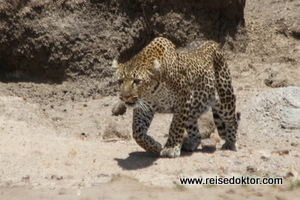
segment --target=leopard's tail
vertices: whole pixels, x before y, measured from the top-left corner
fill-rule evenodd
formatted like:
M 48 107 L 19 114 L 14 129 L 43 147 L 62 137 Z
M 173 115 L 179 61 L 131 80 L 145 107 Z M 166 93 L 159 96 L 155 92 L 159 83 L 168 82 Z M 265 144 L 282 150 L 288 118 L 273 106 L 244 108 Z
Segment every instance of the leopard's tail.
M 212 109 L 214 118 L 215 124 L 218 130 L 218 132 L 221 138 L 226 140 L 226 143 L 235 144 L 236 140 L 236 133 L 240 116 L 240 113 L 236 113 L 236 98 L 234 94 L 230 73 L 229 69 L 223 54 L 220 49 L 216 49 L 215 53 L 214 64 L 215 80 L 215 84 L 216 92 L 218 97 L 216 102 L 214 104 Z M 229 147 L 230 149 L 236 147 Z

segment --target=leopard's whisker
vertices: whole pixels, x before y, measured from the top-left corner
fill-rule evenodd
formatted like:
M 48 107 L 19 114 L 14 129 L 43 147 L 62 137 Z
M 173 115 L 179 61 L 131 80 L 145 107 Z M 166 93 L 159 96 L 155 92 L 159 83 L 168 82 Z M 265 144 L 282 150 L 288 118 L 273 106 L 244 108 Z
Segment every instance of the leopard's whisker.
M 148 106 L 147 106 L 143 100 L 139 99 L 138 101 L 138 105 L 144 112 L 148 112 L 149 110 Z

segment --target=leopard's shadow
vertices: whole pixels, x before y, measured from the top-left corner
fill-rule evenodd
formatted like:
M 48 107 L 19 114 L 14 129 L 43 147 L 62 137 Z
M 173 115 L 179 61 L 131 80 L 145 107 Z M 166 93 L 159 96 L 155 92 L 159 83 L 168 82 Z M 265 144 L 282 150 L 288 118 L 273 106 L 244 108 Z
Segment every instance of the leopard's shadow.
M 116 160 L 121 168 L 125 170 L 135 170 L 149 167 L 150 166 L 160 157 L 158 156 L 148 152 L 133 152 L 129 154 L 129 156 L 125 159 L 116 158 L 113 160 Z
M 159 156 L 148 152 L 133 152 L 129 154 L 129 155 L 126 159 L 114 158 L 116 159 L 113 159 L 117 161 L 119 166 L 124 170 L 135 170 L 149 167 L 154 164 L 155 161 L 160 158 L 162 159 L 164 158 Z M 196 150 L 195 152 L 210 153 L 214 153 L 216 149 L 217 148 L 211 147 L 207 147 L 205 146 L 204 148 Z M 192 152 L 182 151 L 181 152 L 181 156 L 190 156 L 193 154 Z
M 217 150 L 216 149 L 215 147 L 205 146 L 201 149 L 198 149 L 193 152 L 182 150 L 181 149 L 181 153 L 180 157 L 190 156 L 195 153 L 213 153 Z

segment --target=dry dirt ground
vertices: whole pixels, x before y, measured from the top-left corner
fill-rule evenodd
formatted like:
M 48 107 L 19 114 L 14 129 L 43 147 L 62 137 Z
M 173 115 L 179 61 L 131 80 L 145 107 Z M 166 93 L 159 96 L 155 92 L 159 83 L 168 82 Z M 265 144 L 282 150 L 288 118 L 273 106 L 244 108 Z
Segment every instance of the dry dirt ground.
M 182 156 L 174 159 L 156 157 L 140 148 L 130 136 L 132 111 L 128 110 L 126 114 L 121 116 L 112 116 L 111 110 L 118 96 L 73 101 L 68 96 L 68 90 L 75 89 L 69 81 L 59 85 L 37 84 L 28 82 L 10 83 L 0 83 L 0 128 L 1 132 L 0 149 L 0 199 L 150 199 L 185 199 L 189 198 L 218 199 L 299 199 L 300 171 L 300 137 L 299 118 L 294 121 L 285 118 L 286 110 L 297 108 L 300 97 L 299 87 L 286 87 L 290 86 L 300 86 L 300 41 L 300 1 L 251 0 L 246 3 L 245 16 L 248 39 L 247 51 L 243 52 L 226 51 L 233 78 L 233 82 L 237 97 L 237 108 L 242 114 L 239 130 L 239 150 L 235 152 L 220 150 L 221 143 L 217 144 L 216 149 L 199 147 L 199 151 L 192 153 L 182 152 Z M 276 186 L 234 185 L 226 186 L 180 185 L 179 178 L 185 178 L 244 176 L 255 177 L 283 177 L 283 185 Z M 172 115 L 157 115 L 148 132 L 161 143 L 165 142 Z M 203 132 L 215 132 L 212 127 L 211 117 L 208 113 L 202 120 Z M 60 98 L 54 99 L 45 93 L 55 95 Z M 54 91 L 64 91 L 57 96 Z

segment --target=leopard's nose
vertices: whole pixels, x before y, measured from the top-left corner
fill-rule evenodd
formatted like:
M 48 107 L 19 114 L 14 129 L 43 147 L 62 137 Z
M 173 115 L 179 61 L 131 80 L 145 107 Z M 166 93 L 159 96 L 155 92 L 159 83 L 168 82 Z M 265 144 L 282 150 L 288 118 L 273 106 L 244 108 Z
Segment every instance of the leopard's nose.
M 121 95 L 120 98 L 120 100 L 126 103 L 135 103 L 135 102 L 137 99 L 137 97 L 131 95 L 125 96 L 126 95 Z
M 130 97 L 131 96 L 125 96 L 123 95 L 119 97 L 121 101 L 126 102 L 127 102 Z

